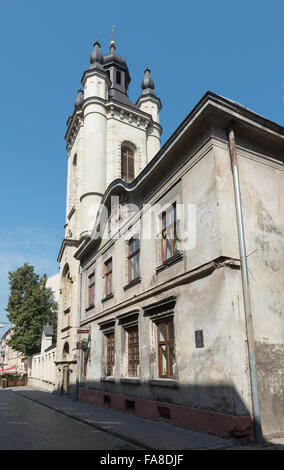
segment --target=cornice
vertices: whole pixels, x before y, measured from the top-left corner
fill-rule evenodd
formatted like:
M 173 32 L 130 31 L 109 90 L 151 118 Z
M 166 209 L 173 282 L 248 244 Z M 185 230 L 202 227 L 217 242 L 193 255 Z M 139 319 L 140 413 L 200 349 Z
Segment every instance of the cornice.
M 66 246 L 75 246 L 75 247 L 79 246 L 81 240 L 72 239 L 64 238 L 61 245 L 57 259 L 58 262 L 60 263 Z
M 116 313 L 127 308 L 134 307 L 132 311 L 135 311 L 135 304 L 141 306 L 141 303 L 148 299 L 155 298 L 159 295 L 168 292 L 173 289 L 182 285 L 190 283 L 208 276 L 214 273 L 218 269 L 226 268 L 233 269 L 240 269 L 240 260 L 238 259 L 227 257 L 222 257 L 209 261 L 201 266 L 194 268 L 167 280 L 159 285 L 149 288 L 141 293 L 120 302 L 107 309 L 81 320 L 80 327 L 113 314 L 113 320 L 117 319 Z M 156 301 L 148 306 L 142 307 L 143 312 L 144 312 L 157 306 L 164 302 L 169 303 L 175 301 L 175 295 L 172 295 L 160 301 Z M 109 320 L 105 320 L 107 323 Z

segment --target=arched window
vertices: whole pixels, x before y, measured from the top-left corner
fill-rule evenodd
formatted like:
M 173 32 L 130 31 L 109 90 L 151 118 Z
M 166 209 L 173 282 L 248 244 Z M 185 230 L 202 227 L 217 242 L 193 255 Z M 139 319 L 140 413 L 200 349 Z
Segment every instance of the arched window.
M 120 85 L 121 83 L 121 73 L 120 71 L 116 71 L 116 83 Z
M 67 341 L 64 345 L 63 350 L 63 351 L 62 355 L 63 359 L 68 359 L 69 353 L 69 345 Z
M 76 201 L 77 185 L 78 180 L 77 169 L 77 154 L 75 154 L 72 160 L 71 171 L 70 192 L 70 209 L 74 206 Z
M 61 284 L 63 300 L 63 310 L 64 312 L 69 309 L 70 309 L 71 305 L 71 304 L 72 283 L 70 273 L 69 266 L 70 265 L 66 264 L 63 271 L 62 281 Z
M 121 177 L 126 180 L 131 181 L 135 178 L 135 174 L 134 155 L 134 148 L 131 146 L 127 144 L 123 144 L 121 148 Z

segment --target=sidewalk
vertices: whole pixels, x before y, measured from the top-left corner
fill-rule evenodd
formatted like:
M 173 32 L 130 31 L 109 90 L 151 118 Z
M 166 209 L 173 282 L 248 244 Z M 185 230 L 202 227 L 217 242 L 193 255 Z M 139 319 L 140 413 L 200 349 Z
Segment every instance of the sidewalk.
M 229 450 L 259 450 L 284 448 L 284 439 L 280 439 L 273 445 L 270 443 L 263 446 L 251 445 L 240 445 L 235 439 L 223 439 L 215 436 L 193 431 L 170 425 L 162 421 L 153 421 L 137 417 L 127 413 L 123 413 L 109 409 L 73 400 L 71 397 L 54 394 L 37 389 L 28 387 L 10 388 L 11 391 L 72 418 L 85 423 L 95 428 L 120 438 L 145 450 L 216 450 L 220 449 Z

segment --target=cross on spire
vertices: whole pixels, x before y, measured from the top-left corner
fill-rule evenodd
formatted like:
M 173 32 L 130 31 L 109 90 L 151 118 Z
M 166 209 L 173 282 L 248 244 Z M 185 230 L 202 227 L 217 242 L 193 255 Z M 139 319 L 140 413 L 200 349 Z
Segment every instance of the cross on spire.
M 111 38 L 113 42 L 114 40 L 114 29 L 116 26 L 117 25 L 112 25 L 112 29 Z

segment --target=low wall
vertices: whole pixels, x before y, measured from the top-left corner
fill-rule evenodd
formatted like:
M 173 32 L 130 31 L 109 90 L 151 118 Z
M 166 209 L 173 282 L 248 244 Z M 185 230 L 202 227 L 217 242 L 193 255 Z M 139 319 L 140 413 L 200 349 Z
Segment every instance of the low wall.
M 107 407 L 122 412 L 127 412 L 137 416 L 154 420 L 164 420 L 165 422 L 191 430 L 213 434 L 220 437 L 227 438 L 237 437 L 249 442 L 254 442 L 253 422 L 251 416 L 247 415 L 241 416 L 230 415 L 225 413 L 214 412 L 205 410 L 186 407 L 169 403 L 160 402 L 152 400 L 105 392 L 97 390 L 80 387 L 79 392 L 79 400 L 99 406 Z

